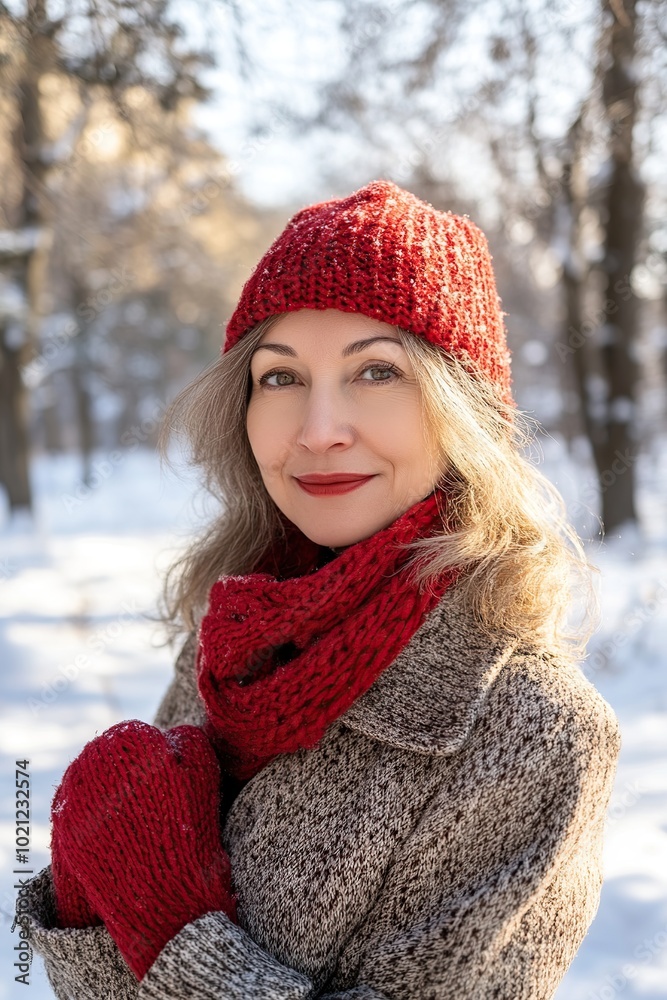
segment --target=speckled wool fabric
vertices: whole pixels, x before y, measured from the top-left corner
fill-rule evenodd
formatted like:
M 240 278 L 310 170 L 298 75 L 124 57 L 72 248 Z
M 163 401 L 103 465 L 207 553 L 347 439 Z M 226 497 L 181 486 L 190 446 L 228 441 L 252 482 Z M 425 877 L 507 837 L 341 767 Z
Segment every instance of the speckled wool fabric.
M 33 948 L 43 956 L 56 996 L 62 1000 L 314 1000 L 545 1000 L 552 997 L 597 912 L 601 885 L 603 829 L 621 742 L 616 715 L 577 666 L 547 651 L 537 653 L 498 636 L 485 638 L 469 615 L 455 608 L 448 590 L 407 645 L 367 692 L 331 725 L 317 747 L 278 756 L 243 787 L 225 817 L 222 841 L 231 858 L 233 887 L 238 894 L 238 927 L 222 912 L 212 912 L 185 926 L 164 948 L 140 984 L 133 979 L 104 926 L 80 930 L 56 929 L 50 867 L 26 887 L 26 923 Z M 178 659 L 174 678 L 154 721 L 161 727 L 204 722 L 194 676 L 194 640 L 191 636 Z

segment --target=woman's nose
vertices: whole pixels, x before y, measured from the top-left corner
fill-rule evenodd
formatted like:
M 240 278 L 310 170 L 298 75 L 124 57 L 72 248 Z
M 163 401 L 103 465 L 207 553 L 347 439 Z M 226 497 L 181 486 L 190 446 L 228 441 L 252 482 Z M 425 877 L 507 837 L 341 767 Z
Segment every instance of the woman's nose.
M 297 444 L 315 452 L 325 451 L 337 444 L 351 444 L 354 439 L 354 429 L 349 402 L 334 387 L 311 389 L 298 417 Z

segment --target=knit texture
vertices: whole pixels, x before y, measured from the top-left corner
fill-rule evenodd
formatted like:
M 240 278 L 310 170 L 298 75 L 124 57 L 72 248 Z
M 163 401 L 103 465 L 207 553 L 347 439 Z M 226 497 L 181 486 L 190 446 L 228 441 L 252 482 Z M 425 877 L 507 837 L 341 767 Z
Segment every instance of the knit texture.
M 282 571 L 278 577 L 265 572 L 223 577 L 211 587 L 208 610 L 200 625 L 197 667 L 199 689 L 210 716 L 207 732 L 214 742 L 224 770 L 239 779 L 249 779 L 277 755 L 315 746 L 331 723 L 365 692 L 400 652 L 457 575 L 453 572 L 439 576 L 423 594 L 409 579 L 403 565 L 408 555 L 402 546 L 419 537 L 443 532 L 446 515 L 446 494 L 438 488 L 399 516 L 392 524 L 368 538 L 350 546 L 326 565 L 308 573 L 316 547 L 303 536 L 299 546 L 294 533 L 287 536 L 284 556 L 293 571 L 296 551 L 307 561 L 299 567 L 302 575 L 284 578 L 284 566 L 275 548 L 268 552 L 261 566 L 278 565 Z
M 221 846 L 218 816 L 220 773 L 216 758 L 202 730 L 192 726 L 179 726 L 165 733 L 136 719 L 118 724 L 88 743 L 68 768 L 55 794 L 52 809 L 53 838 L 52 843 L 54 887 L 59 927 L 82 927 L 90 913 L 100 916 L 132 971 L 140 981 L 166 943 L 184 926 L 208 912 L 223 910 L 236 921 L 236 899 L 231 895 L 229 857 Z
M 101 918 L 95 913 L 87 899 L 83 887 L 71 870 L 67 856 L 67 848 L 62 843 L 60 834 L 61 828 L 58 823 L 51 827 L 51 861 L 56 898 L 58 927 L 81 928 L 103 925 Z
M 511 360 L 486 235 L 467 217 L 441 211 L 388 180 L 375 180 L 348 196 L 313 204 L 296 213 L 255 267 L 228 322 L 222 354 L 229 350 L 251 329 L 269 316 L 304 309 L 336 309 L 346 312 L 358 312 L 375 319 L 400 326 L 447 351 L 492 381 L 505 404 L 516 406 L 511 394 Z

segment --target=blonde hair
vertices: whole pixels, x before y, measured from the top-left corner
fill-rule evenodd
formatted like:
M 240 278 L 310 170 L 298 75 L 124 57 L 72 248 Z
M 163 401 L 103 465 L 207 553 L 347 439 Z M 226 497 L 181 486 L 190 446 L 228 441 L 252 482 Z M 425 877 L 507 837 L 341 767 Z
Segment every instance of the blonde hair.
M 441 471 L 438 482 L 447 493 L 447 523 L 440 534 L 411 542 L 414 556 L 405 563 L 413 579 L 423 590 L 438 575 L 454 567 L 461 573 L 447 594 L 456 605 L 473 613 L 481 629 L 490 635 L 502 630 L 528 646 L 551 649 L 558 655 L 583 659 L 589 637 L 598 628 L 599 604 L 590 573 L 600 571 L 588 561 L 581 540 L 569 523 L 562 495 L 524 452 L 532 442 L 531 418 L 501 401 L 495 389 L 470 358 L 458 358 L 402 328 L 395 327 L 414 369 L 423 404 L 425 436 Z M 277 314 L 259 324 L 180 392 L 167 411 L 158 443 L 164 460 L 173 431 L 186 435 L 190 448 L 190 462 L 204 471 L 203 487 L 219 501 L 222 510 L 167 571 L 162 598 L 164 624 L 174 634 L 195 629 L 206 608 L 209 589 L 220 576 L 251 573 L 268 545 L 284 532 L 277 507 L 266 490 L 248 440 L 245 421 L 250 389 L 250 361 L 254 348 L 278 318 Z M 567 622 L 577 586 L 581 588 L 584 610 L 578 623 Z

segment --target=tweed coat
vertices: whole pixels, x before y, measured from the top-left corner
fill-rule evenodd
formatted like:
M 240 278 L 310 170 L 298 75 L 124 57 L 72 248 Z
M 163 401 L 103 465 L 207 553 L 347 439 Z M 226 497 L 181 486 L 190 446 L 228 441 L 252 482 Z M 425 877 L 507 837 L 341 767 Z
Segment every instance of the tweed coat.
M 221 840 L 231 859 L 233 889 L 238 893 L 238 926 L 224 912 L 210 912 L 184 927 L 164 948 L 140 984 L 136 982 L 104 926 L 85 929 L 56 929 L 50 865 L 26 887 L 22 920 L 34 950 L 41 954 L 56 996 L 62 1000 L 394 1000 L 545 1000 L 552 997 L 597 912 L 601 887 L 604 825 L 621 742 L 616 714 L 576 665 L 549 651 L 534 651 L 501 635 L 484 636 L 468 613 L 454 607 L 448 590 L 401 653 L 366 692 L 329 727 L 317 747 L 278 756 L 244 785 L 226 814 Z M 203 723 L 203 707 L 195 686 L 193 634 L 185 643 L 154 723 L 162 727 Z

